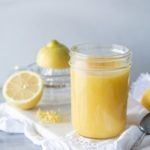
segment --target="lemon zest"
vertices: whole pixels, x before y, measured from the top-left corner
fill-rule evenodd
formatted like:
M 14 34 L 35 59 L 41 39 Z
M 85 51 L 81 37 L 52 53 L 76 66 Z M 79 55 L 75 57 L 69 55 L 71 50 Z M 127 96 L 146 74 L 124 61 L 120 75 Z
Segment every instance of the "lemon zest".
M 54 123 L 52 124 L 60 123 L 61 122 L 61 118 L 59 114 L 53 111 L 43 111 L 39 108 L 36 113 L 37 119 L 42 123 L 47 123 L 45 124 Z

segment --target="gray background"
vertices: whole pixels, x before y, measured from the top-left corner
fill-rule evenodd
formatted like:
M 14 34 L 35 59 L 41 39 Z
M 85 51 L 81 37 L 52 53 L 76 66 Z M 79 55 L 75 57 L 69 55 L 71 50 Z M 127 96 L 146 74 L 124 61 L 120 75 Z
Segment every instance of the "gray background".
M 57 39 L 64 43 L 70 47 L 75 44 L 87 42 L 95 42 L 108 44 L 113 43 L 127 45 L 133 52 L 133 64 L 131 77 L 132 81 L 142 72 L 150 72 L 150 61 L 149 57 L 150 53 L 150 1 L 148 0 L 0 0 L 0 81 L 1 83 L 13 66 L 18 65 L 26 65 L 35 61 L 36 55 L 38 51 L 41 47 L 52 39 Z

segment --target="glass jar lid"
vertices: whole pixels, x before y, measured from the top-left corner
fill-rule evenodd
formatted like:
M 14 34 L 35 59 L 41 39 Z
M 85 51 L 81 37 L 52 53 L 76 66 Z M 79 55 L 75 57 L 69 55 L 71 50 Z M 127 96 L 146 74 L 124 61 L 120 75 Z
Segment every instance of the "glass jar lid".
M 131 51 L 127 47 L 119 45 L 114 44 L 109 46 L 104 46 L 88 44 L 79 44 L 81 45 L 73 46 L 71 49 L 71 53 L 70 51 L 71 58 L 70 63 L 72 67 L 75 67 L 79 69 L 83 69 L 94 70 L 98 69 L 99 70 L 103 70 L 120 69 L 131 65 Z

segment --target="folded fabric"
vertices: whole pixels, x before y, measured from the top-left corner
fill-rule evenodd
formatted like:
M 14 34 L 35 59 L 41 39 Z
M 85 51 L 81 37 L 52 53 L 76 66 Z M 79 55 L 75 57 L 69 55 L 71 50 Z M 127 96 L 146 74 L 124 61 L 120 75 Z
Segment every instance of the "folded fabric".
M 66 150 L 114 150 L 130 150 L 133 145 L 140 136 L 142 134 L 141 132 L 136 125 L 138 125 L 143 116 L 149 112 L 144 108 L 137 102 L 134 100 L 130 99 L 128 104 L 127 119 L 127 129 L 118 137 L 114 139 L 102 140 L 94 140 L 82 137 L 77 134 L 73 131 L 70 133 L 66 133 L 66 136 L 62 137 L 57 137 L 59 138 L 53 137 L 45 138 L 41 136 L 35 128 L 34 124 L 28 120 L 22 119 L 11 114 L 10 113 L 8 109 L 7 104 L 4 103 L 0 105 L 0 130 L 11 133 L 24 133 L 26 137 L 30 139 L 34 144 L 42 146 L 43 150 L 53 150 L 57 149 Z M 139 148 L 143 150 L 146 150 L 146 148 L 150 148 L 150 136 L 146 136 L 143 141 L 140 145 Z

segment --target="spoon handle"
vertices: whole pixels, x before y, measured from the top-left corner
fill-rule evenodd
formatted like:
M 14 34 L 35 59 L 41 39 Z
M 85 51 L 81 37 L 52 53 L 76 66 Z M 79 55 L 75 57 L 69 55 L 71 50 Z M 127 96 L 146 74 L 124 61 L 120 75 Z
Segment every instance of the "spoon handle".
M 131 150 L 137 150 L 138 146 L 140 145 L 144 138 L 146 134 L 144 131 L 141 135 L 132 147 Z

